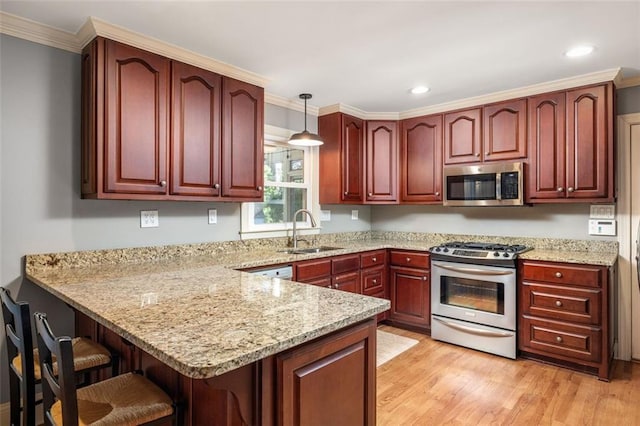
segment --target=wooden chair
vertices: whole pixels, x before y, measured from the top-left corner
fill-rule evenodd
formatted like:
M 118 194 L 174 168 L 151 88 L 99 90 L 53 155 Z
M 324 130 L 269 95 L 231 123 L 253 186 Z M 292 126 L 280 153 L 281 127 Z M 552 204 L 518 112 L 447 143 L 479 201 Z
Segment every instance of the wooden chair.
M 22 426 L 32 426 L 36 424 L 36 405 L 42 401 L 36 401 L 35 394 L 36 384 L 41 382 L 41 374 L 38 350 L 33 348 L 33 338 L 29 305 L 25 302 L 16 302 L 6 288 L 0 288 L 0 296 L 2 303 L 2 310 L 7 340 L 7 351 L 9 363 L 10 403 L 10 425 L 15 426 L 20 425 L 20 411 L 23 411 Z M 104 347 L 86 338 L 74 338 L 72 344 L 75 360 L 74 369 L 77 374 L 85 374 L 86 381 L 88 372 L 108 367 L 112 367 L 112 375 L 117 375 L 119 367 L 119 358 L 111 353 Z M 57 373 L 58 365 L 54 363 L 53 370 Z
M 148 425 L 164 423 L 171 418 L 174 425 L 178 425 L 178 410 L 170 397 L 155 384 L 139 374 L 127 373 L 78 389 L 74 379 L 72 339 L 66 336 L 56 337 L 51 331 L 44 313 L 35 313 L 35 320 L 42 376 L 45 425 L 58 425 L 73 426 L 90 424 L 97 422 L 102 425 Z M 57 378 L 54 370 L 53 357 L 57 357 L 58 373 Z

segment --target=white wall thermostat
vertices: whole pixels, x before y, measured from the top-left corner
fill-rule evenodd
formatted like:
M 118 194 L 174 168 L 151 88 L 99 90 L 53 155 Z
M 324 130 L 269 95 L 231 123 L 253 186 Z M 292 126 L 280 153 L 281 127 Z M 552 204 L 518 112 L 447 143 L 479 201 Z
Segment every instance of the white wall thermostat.
M 589 219 L 589 235 L 616 236 L 616 220 L 612 219 Z

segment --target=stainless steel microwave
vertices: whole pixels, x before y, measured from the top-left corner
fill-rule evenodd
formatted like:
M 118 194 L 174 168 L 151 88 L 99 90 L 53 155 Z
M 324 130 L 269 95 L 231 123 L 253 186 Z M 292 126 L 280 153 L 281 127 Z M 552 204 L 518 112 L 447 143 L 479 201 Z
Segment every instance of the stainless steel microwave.
M 508 206 L 523 205 L 523 162 L 503 163 L 460 166 L 445 166 L 443 172 L 444 197 L 442 202 L 446 206 Z

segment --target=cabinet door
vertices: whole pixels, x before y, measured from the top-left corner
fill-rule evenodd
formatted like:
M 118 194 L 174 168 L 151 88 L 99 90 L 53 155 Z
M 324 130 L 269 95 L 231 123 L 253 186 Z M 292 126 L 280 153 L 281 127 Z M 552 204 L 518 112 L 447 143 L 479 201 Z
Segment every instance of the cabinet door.
M 366 195 L 367 202 L 386 201 L 397 201 L 397 166 L 398 158 L 397 123 L 394 121 L 368 121 L 367 126 L 366 151 L 366 180 L 367 184 Z
M 222 196 L 243 199 L 263 199 L 263 149 L 264 119 L 263 115 L 264 105 L 264 89 L 234 79 L 223 77 L 223 119 L 222 138 L 223 142 L 222 151 Z
M 390 281 L 391 303 L 390 319 L 403 323 L 425 327 L 430 326 L 430 286 L 429 271 L 399 267 L 390 267 Z
M 444 151 L 445 159 L 444 164 L 455 164 L 482 161 L 481 154 L 481 107 L 468 110 L 444 114 Z
M 528 99 L 529 123 L 529 139 L 531 146 L 531 152 L 528 173 L 528 190 L 527 201 L 532 200 L 564 198 L 566 194 L 565 179 L 566 150 L 565 127 L 565 92 L 539 95 Z
M 526 129 L 527 121 L 527 103 L 526 99 L 518 99 L 520 100 L 508 101 L 486 106 L 483 109 L 483 139 L 484 161 L 491 161 L 514 160 L 527 157 L 527 133 Z
M 105 86 L 106 90 L 105 125 L 105 192 L 144 194 L 167 194 L 168 101 L 169 77 L 169 59 L 138 49 L 108 40 L 105 43 Z
M 363 181 L 363 153 L 364 131 L 364 121 L 354 117 L 344 115 L 342 123 L 342 161 L 341 165 L 342 183 L 342 201 L 362 202 Z
M 172 110 L 171 167 L 170 193 L 178 195 L 218 196 L 220 192 L 220 163 L 221 87 L 222 79 L 220 75 L 185 64 L 173 61 L 172 66 Z
M 401 127 L 401 202 L 441 202 L 442 172 L 442 115 L 437 115 L 403 120 Z
M 357 294 L 362 294 L 360 279 L 360 271 L 355 271 L 332 276 L 332 288 L 339 290 L 351 292 Z
M 572 198 L 597 198 L 611 196 L 608 189 L 613 187 L 612 183 L 613 177 L 613 146 L 611 126 L 613 120 L 608 118 L 611 107 L 611 86 L 600 86 L 567 91 L 567 197 Z
M 284 426 L 297 425 L 313 426 L 340 425 L 358 425 L 375 426 L 375 382 L 376 334 L 375 321 L 369 320 L 364 324 L 324 338 L 314 343 L 302 346 L 276 356 L 277 362 L 277 382 L 274 388 L 277 392 L 277 400 L 281 405 L 278 411 L 276 424 Z

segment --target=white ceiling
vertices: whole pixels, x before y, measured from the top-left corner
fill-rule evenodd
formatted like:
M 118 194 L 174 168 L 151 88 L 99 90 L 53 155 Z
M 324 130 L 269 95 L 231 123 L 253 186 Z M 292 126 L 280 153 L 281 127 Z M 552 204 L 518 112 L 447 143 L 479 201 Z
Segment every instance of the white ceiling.
M 618 67 L 622 67 L 624 78 L 640 76 L 640 1 L 563 2 L 513 1 L 508 2 L 400 1 L 372 2 L 288 1 L 284 2 L 153 1 L 12 1 L 1 0 L 0 10 L 74 33 L 92 16 L 256 73 L 270 79 L 265 89 L 270 93 L 295 100 L 301 91 L 314 94 L 310 104 L 320 106 L 342 103 L 370 112 L 398 112 Z M 591 56 L 575 59 L 566 58 L 563 54 L 570 46 L 587 42 L 597 48 Z M 432 87 L 429 93 L 417 96 L 409 94 L 409 89 L 418 83 Z

